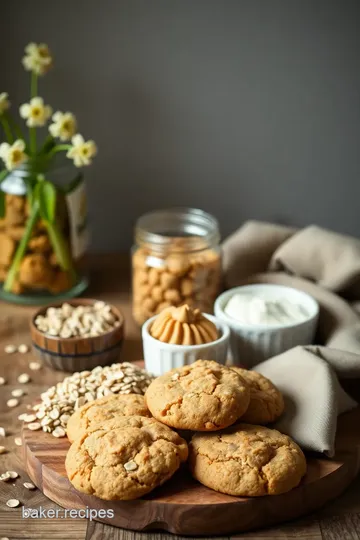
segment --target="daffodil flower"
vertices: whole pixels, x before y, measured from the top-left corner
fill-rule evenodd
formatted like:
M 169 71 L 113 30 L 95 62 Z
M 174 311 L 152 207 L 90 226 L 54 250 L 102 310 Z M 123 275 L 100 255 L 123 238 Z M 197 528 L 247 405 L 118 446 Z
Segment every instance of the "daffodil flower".
M 1 93 L 0 94 L 0 115 L 1 115 L 10 107 L 10 103 L 8 99 L 8 94 L 5 92 Z
M 27 160 L 27 156 L 24 151 L 25 149 L 25 144 L 23 140 L 18 139 L 11 145 L 7 143 L 2 143 L 0 146 L 0 158 L 4 161 L 6 168 L 10 171 L 14 170 Z
M 43 43 L 39 44 L 33 43 L 29 43 L 25 49 L 25 55 L 22 60 L 23 65 L 26 70 L 31 71 L 37 75 L 44 75 L 52 66 L 53 61 L 50 50 L 47 45 Z
M 27 103 L 20 106 L 20 116 L 25 119 L 28 127 L 39 127 L 44 126 L 46 122 L 52 114 L 52 109 L 49 105 L 44 105 L 44 100 L 40 97 L 35 97 L 30 100 L 30 103 Z
M 82 135 L 76 134 L 71 138 L 72 147 L 68 150 L 67 155 L 68 158 L 73 159 L 75 167 L 79 167 L 86 166 L 91 164 L 91 159 L 95 156 L 97 152 L 97 148 L 95 142 L 91 140 L 85 141 Z
M 68 112 L 63 113 L 58 111 L 51 117 L 54 123 L 49 126 L 49 132 L 54 138 L 58 138 L 62 141 L 66 141 L 71 139 L 74 135 L 76 133 L 77 125 L 75 116 L 72 113 Z

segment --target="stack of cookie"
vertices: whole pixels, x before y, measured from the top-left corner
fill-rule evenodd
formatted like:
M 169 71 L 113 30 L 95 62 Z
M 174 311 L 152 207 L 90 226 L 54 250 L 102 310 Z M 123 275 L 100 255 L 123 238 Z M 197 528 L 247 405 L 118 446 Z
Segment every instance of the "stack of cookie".
M 297 486 L 306 472 L 306 460 L 299 446 L 287 436 L 263 426 L 272 422 L 283 413 L 284 403 L 281 393 L 270 381 L 258 373 L 236 368 L 229 368 L 212 361 L 199 360 L 193 364 L 172 370 L 154 380 L 150 385 L 144 397 L 137 395 L 122 395 L 110 396 L 87 404 L 76 412 L 68 422 L 67 433 L 72 445 L 66 458 L 66 469 L 70 480 L 78 490 L 109 500 L 123 500 L 141 497 L 170 478 L 188 457 L 190 470 L 194 478 L 211 489 L 235 496 L 258 496 L 284 493 Z

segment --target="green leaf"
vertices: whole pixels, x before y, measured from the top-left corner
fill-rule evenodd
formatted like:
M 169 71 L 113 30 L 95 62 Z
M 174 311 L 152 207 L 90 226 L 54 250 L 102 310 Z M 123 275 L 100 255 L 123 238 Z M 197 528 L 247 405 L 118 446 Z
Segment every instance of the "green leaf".
M 34 194 L 39 204 L 40 214 L 41 218 L 48 222 L 53 223 L 55 219 L 56 205 L 56 189 L 53 184 L 47 181 L 42 181 L 37 183 L 35 187 Z
M 5 194 L 0 188 L 0 218 L 3 218 L 5 215 Z

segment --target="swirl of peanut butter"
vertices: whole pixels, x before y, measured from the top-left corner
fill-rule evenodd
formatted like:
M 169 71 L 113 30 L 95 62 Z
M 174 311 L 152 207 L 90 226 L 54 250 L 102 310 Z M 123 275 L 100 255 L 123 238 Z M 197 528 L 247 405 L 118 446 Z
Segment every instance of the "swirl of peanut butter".
M 209 320 L 201 313 L 199 309 L 192 309 L 189 305 L 184 305 L 180 307 L 171 307 L 166 309 L 160 313 L 153 323 L 150 329 L 151 336 L 165 343 L 180 345 L 198 345 L 212 342 L 218 339 L 218 331 L 214 323 Z

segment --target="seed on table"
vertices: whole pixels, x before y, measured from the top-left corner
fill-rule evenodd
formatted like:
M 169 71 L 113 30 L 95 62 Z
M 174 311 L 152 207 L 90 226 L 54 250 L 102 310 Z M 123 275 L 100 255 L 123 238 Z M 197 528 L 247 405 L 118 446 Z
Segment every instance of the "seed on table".
M 18 348 L 18 352 L 22 354 L 26 354 L 29 350 L 29 349 L 28 345 L 24 344 L 20 344 Z
M 26 373 L 24 373 L 20 375 L 17 380 L 18 380 L 19 383 L 24 384 L 28 383 L 30 380 L 30 376 Z
M 7 537 L 1 537 L 0 540 L 9 540 L 9 538 Z
M 10 344 L 6 346 L 5 345 L 4 352 L 7 354 L 11 354 L 15 353 L 17 349 L 15 345 Z
M 15 398 L 21 397 L 25 394 L 24 390 L 20 389 L 14 389 L 11 393 L 13 397 L 17 397 Z
M 23 483 L 23 486 L 27 489 L 32 490 L 36 489 L 36 486 L 30 482 L 27 482 Z
M 15 499 L 9 499 L 6 504 L 7 506 L 11 508 L 15 508 L 19 506 L 21 504 L 19 500 Z
M 58 438 L 65 437 L 66 433 L 64 429 L 62 427 L 58 426 L 59 427 L 56 427 L 52 433 L 54 437 Z
M 27 414 L 23 415 L 20 416 L 23 416 L 23 420 L 27 423 L 35 422 L 37 419 L 35 415 L 33 414 Z
M 36 371 L 41 369 L 41 367 L 42 367 L 40 363 L 36 362 L 30 362 L 29 366 L 30 370 Z
M 2 377 L 0 377 L 0 386 L 4 385 L 5 383 L 6 385 L 6 380 Z
M 14 439 L 15 445 L 20 446 L 22 446 L 22 441 L 21 437 L 17 437 Z
M 18 399 L 13 398 L 7 401 L 7 406 L 10 408 L 16 407 L 19 403 Z
M 60 414 L 60 413 L 59 409 L 55 408 L 50 411 L 49 415 L 51 419 L 56 420 L 59 418 Z
M 6 448 L 4 446 L 0 446 L 0 454 L 2 454 L 6 453 Z
M 10 477 L 11 479 L 15 479 L 19 477 L 19 474 L 15 471 L 7 471 L 6 475 L 7 474 L 11 476 Z
M 0 475 L 0 481 L 2 481 L 6 482 L 10 480 L 11 478 L 9 473 L 7 472 Z
M 6 432 L 4 428 L 2 427 L 0 427 L 0 436 L 4 437 L 6 436 Z
M 28 429 L 33 430 L 31 431 L 35 431 L 41 429 L 42 426 L 41 425 L 39 422 L 32 422 L 27 425 Z

